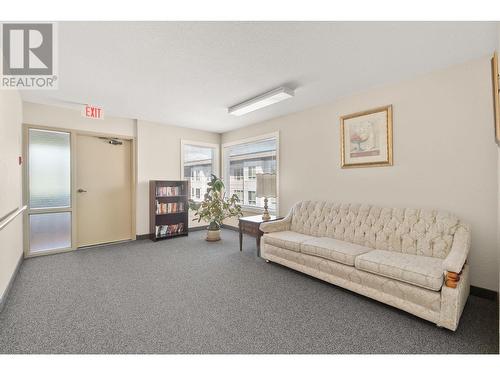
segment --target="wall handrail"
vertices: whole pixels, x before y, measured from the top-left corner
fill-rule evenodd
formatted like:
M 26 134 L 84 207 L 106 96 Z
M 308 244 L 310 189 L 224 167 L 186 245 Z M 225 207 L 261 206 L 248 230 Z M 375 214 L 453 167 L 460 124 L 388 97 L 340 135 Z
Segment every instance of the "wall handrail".
M 19 207 L 13 210 L 6 215 L 1 218 L 0 219 L 0 230 L 4 229 L 5 227 L 19 215 L 27 209 L 26 205 L 20 208 Z

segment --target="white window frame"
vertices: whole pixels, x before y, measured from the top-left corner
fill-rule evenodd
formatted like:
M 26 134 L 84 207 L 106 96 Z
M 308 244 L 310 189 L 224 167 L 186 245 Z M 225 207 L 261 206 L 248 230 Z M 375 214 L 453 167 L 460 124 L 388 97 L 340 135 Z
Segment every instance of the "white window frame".
M 257 200 L 256 191 L 248 191 L 248 195 L 247 199 L 249 203 L 249 206 L 251 201 L 255 202 L 256 205 Z M 255 196 L 253 197 L 255 198 L 251 200 L 250 197 L 250 196 L 252 192 Z M 252 204 L 251 206 L 253 206 Z
M 248 179 L 256 179 L 256 177 L 257 171 L 256 173 L 257 167 L 255 166 L 249 166 L 248 169 Z M 255 173 L 250 174 L 250 172 L 252 169 Z
M 278 197 L 276 197 L 276 210 L 275 215 L 279 217 L 279 213 L 280 187 L 279 183 L 280 179 L 280 136 L 279 131 L 263 134 L 257 136 L 239 139 L 235 141 L 228 142 L 221 144 L 221 168 L 223 172 L 222 178 L 225 182 L 227 177 L 225 173 L 226 166 L 224 165 L 225 161 L 225 149 L 228 147 L 272 138 L 276 138 L 276 181 L 277 187 Z M 246 212 L 261 213 L 265 210 L 259 207 L 246 206 L 242 204 L 242 210 Z
M 208 148 L 212 148 L 214 152 L 213 157 L 213 164 L 212 173 L 219 177 L 220 177 L 220 144 L 203 142 L 187 140 L 188 139 L 181 139 L 180 146 L 180 180 L 188 180 L 190 176 L 184 176 L 184 147 L 185 145 L 205 147 Z M 202 196 L 206 193 L 204 192 Z

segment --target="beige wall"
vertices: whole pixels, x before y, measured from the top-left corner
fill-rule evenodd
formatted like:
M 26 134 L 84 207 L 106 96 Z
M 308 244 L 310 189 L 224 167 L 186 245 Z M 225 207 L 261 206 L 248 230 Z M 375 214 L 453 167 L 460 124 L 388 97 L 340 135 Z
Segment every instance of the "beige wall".
M 87 131 L 136 137 L 137 145 L 137 177 L 136 226 L 138 235 L 149 233 L 149 192 L 148 185 L 150 179 L 170 179 L 175 180 L 180 179 L 180 147 L 181 139 L 220 144 L 220 134 L 137 120 L 105 116 L 103 120 L 94 120 L 83 118 L 79 110 L 25 102 L 23 106 L 23 122 L 31 124 Z M 192 227 L 197 224 L 189 222 Z
M 222 143 L 280 130 L 280 213 L 285 214 L 296 201 L 307 199 L 327 199 L 342 202 L 368 203 L 385 206 L 435 208 L 453 212 L 472 225 L 473 241 L 470 259 L 473 285 L 498 291 L 497 234 L 498 174 L 497 149 L 493 140 L 493 113 L 491 95 L 491 76 L 489 56 L 478 60 L 393 85 L 370 90 L 333 103 L 222 134 Z M 356 169 L 340 169 L 339 116 L 388 104 L 393 104 L 394 120 L 394 166 Z
M 148 180 L 153 179 L 180 179 L 180 139 L 215 143 L 223 143 L 280 130 L 280 214 L 285 214 L 294 202 L 303 199 L 330 199 L 338 201 L 371 203 L 381 205 L 437 208 L 452 211 L 471 224 L 473 229 L 473 247 L 470 259 L 473 285 L 498 290 L 498 242 L 497 231 L 500 212 L 498 205 L 498 161 L 500 153 L 492 142 L 492 123 L 491 78 L 489 59 L 485 58 L 394 85 L 375 89 L 326 105 L 219 135 L 212 133 L 136 120 L 107 117 L 100 121 L 83 119 L 78 110 L 28 103 L 23 104 L 24 122 L 28 123 L 125 135 L 137 137 L 137 175 L 138 179 L 137 200 L 137 235 L 149 232 Z M 339 116 L 391 103 L 394 109 L 394 167 L 343 170 L 339 168 Z M 229 219 L 230 225 L 237 222 Z
M 82 117 L 81 112 L 77 109 L 58 107 L 27 102 L 23 102 L 23 122 L 29 124 L 56 127 L 69 129 L 82 130 L 93 132 L 113 134 L 127 136 L 135 136 L 135 120 L 131 119 L 121 118 L 108 116 L 104 111 L 104 119 L 100 120 L 95 120 Z
M 137 204 L 137 234 L 144 234 L 149 233 L 149 180 L 180 180 L 181 172 L 180 158 L 181 152 L 181 139 L 218 144 L 220 144 L 220 134 L 160 124 L 138 120 L 137 125 L 138 173 Z M 195 226 L 195 223 L 190 222 L 190 226 Z
M 0 217 L 21 206 L 22 202 L 22 169 L 18 162 L 18 158 L 22 153 L 22 145 L 21 141 L 22 105 L 20 96 L 17 91 L 5 90 L 0 90 L 0 184 Z M 4 294 L 17 265 L 23 254 L 22 237 L 22 216 L 19 216 L 0 232 L 0 303 L 3 299 Z
M 498 178 L 497 183 L 498 191 L 497 195 L 498 199 L 497 206 L 497 253 L 498 268 L 500 272 L 500 144 L 497 147 L 498 156 L 497 173 Z M 497 50 L 496 48 L 497 53 L 500 53 L 500 23 L 497 23 L 497 30 L 498 28 L 497 37 Z M 498 67 L 500 72 L 500 61 Z M 500 307 L 500 298 L 499 300 L 499 309 Z M 500 274 L 499 276 L 499 283 L 500 281 Z M 499 326 L 500 328 L 500 321 Z M 500 331 L 499 336 L 500 338 Z

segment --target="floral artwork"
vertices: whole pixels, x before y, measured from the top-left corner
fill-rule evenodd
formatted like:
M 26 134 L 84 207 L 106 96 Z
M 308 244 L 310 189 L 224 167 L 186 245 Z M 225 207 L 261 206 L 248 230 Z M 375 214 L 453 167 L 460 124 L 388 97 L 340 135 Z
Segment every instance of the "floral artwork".
M 373 166 L 392 165 L 392 107 L 389 106 L 372 110 L 341 117 L 342 163 L 342 168 L 365 166 Z
M 367 121 L 355 126 L 351 129 L 350 138 L 351 145 L 350 146 L 350 156 L 354 157 L 375 156 L 380 155 L 380 151 L 378 141 L 378 129 L 377 124 L 373 121 Z

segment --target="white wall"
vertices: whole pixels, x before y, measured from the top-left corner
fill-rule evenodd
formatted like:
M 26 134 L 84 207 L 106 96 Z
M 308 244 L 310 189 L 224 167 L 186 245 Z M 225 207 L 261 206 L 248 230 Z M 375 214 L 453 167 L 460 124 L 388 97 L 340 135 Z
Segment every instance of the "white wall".
M 222 143 L 280 130 L 280 214 L 286 213 L 295 202 L 304 199 L 320 199 L 348 202 L 368 203 L 385 206 L 433 208 L 451 211 L 472 225 L 473 240 L 470 261 L 473 285 L 498 291 L 497 215 L 498 189 L 497 148 L 493 140 L 493 116 L 490 62 L 488 57 L 393 85 L 374 89 L 333 103 L 222 134 Z M 394 167 L 340 169 L 339 116 L 389 104 L 393 104 L 394 122 Z
M 137 120 L 138 176 L 137 199 L 137 234 L 145 234 L 149 233 L 149 180 L 179 180 L 181 176 L 180 154 L 181 156 L 181 139 L 218 144 L 220 143 L 220 134 L 160 124 Z M 190 222 L 189 226 L 196 226 L 196 223 Z
M 21 141 L 22 131 L 22 103 L 18 91 L 0 90 L 0 205 L 0 218 L 22 205 L 22 168 L 18 162 L 18 158 L 22 153 L 22 145 Z M 3 299 L 4 294 L 17 265 L 23 254 L 22 233 L 22 214 L 0 232 L 0 303 Z

